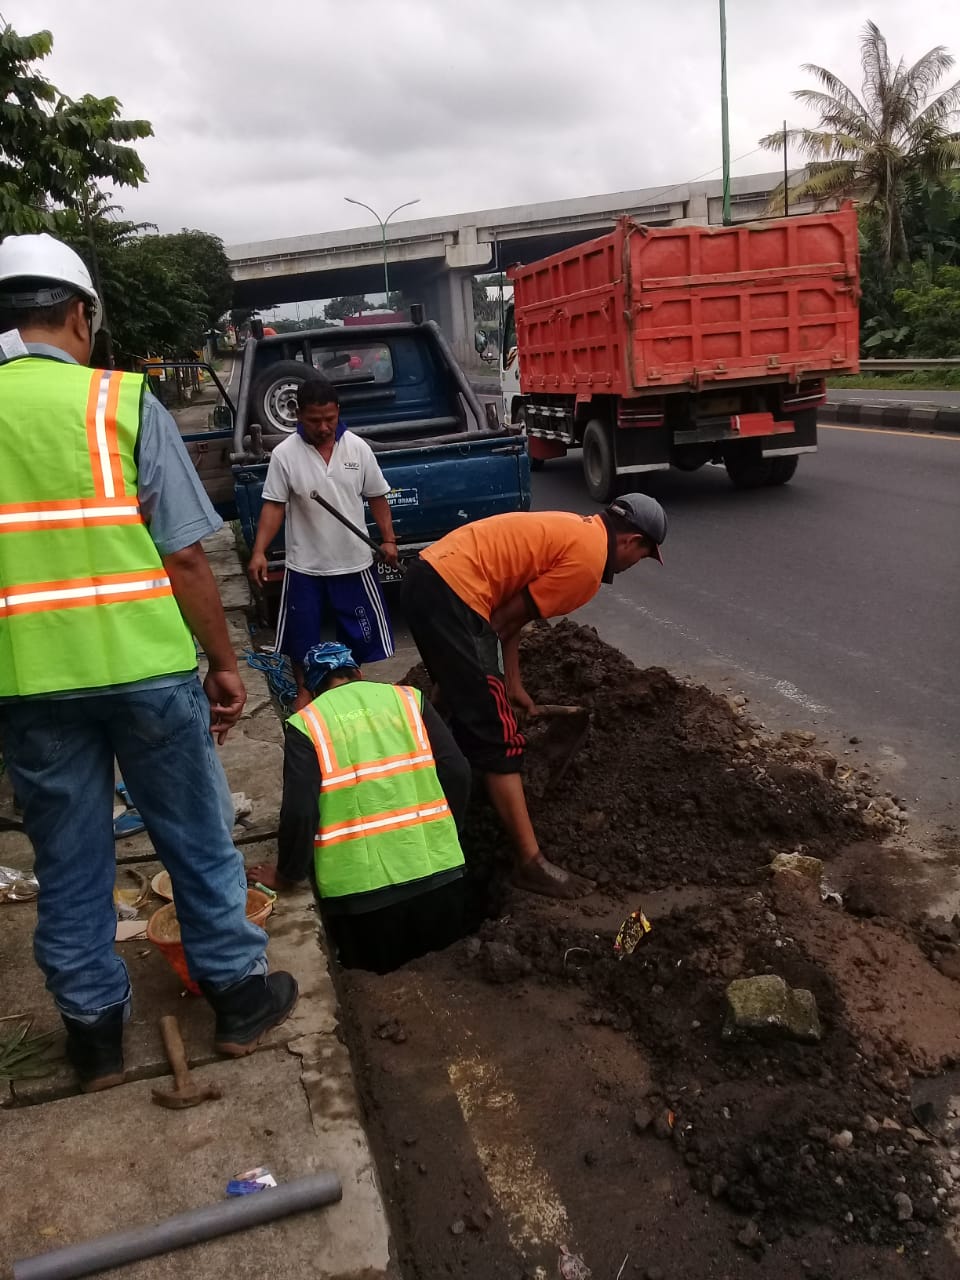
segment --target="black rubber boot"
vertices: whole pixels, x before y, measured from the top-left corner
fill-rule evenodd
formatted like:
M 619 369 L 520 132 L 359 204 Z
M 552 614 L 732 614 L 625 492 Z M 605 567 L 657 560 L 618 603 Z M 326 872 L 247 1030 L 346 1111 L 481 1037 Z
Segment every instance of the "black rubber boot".
M 124 1007 L 116 1007 L 97 1022 L 88 1025 L 61 1014 L 67 1033 L 66 1056 L 78 1076 L 83 1092 L 88 1093 L 104 1090 L 124 1082 L 124 1068 L 122 1044 L 124 1021 Z
M 264 975 L 252 976 L 226 989 L 215 990 L 205 983 L 200 983 L 202 992 L 215 1011 L 216 1017 L 214 1047 L 217 1052 L 236 1057 L 251 1053 L 266 1033 L 287 1019 L 296 1005 L 299 994 L 298 984 L 291 974 L 281 971 Z

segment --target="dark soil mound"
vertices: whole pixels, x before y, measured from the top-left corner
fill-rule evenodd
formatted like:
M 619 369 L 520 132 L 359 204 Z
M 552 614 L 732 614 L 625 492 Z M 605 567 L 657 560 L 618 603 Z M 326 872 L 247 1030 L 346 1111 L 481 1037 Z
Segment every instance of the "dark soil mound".
M 481 936 L 502 947 L 510 947 L 546 981 L 576 984 L 587 994 L 586 1018 L 634 1035 L 654 1068 L 656 1083 L 647 1103 L 649 1123 L 675 1145 L 689 1169 L 692 1185 L 757 1220 L 766 1243 L 813 1222 L 830 1226 L 846 1238 L 895 1243 L 943 1216 L 928 1148 L 918 1141 L 902 1062 L 891 1045 L 866 1050 L 847 1024 L 844 1008 L 828 975 L 808 958 L 795 926 L 802 910 L 831 910 L 816 901 L 791 901 L 803 887 L 780 886 L 783 914 L 773 893 L 728 894 L 710 906 L 676 910 L 653 922 L 652 930 L 633 953 L 617 960 L 613 947 L 615 931 L 544 925 L 534 909 L 485 927 Z M 821 1043 L 724 1038 L 725 990 L 731 979 L 772 972 L 815 994 L 824 1033 Z M 913 1221 L 898 1222 L 896 1195 L 907 1194 L 913 1207 Z M 480 976 L 493 980 L 481 965 Z
M 737 746 L 753 736 L 727 701 L 701 687 L 684 685 L 660 668 L 638 670 L 622 654 L 603 643 L 593 630 L 566 622 L 536 629 L 523 645 L 523 671 L 528 690 L 537 702 L 579 704 L 592 710 L 591 732 L 560 785 L 530 799 L 531 813 L 545 852 L 561 864 L 593 878 L 608 876 L 626 886 L 647 889 L 669 884 L 752 882 L 771 853 L 803 844 L 806 850 L 828 857 L 835 846 L 862 830 L 856 812 L 844 808 L 849 799 L 813 767 L 796 768 L 771 755 L 761 762 L 762 746 L 748 752 Z

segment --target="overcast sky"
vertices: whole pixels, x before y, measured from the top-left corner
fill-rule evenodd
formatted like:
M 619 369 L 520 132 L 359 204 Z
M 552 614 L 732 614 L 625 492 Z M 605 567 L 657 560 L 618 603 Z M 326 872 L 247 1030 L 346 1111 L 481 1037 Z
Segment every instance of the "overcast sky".
M 162 232 L 192 226 L 221 235 L 227 244 L 362 225 L 365 217 L 342 200 L 350 194 L 386 212 L 404 200 L 420 197 L 414 217 L 673 183 L 714 174 L 720 163 L 718 0 L 242 0 L 217 5 L 207 0 L 0 0 L 0 14 L 23 33 L 49 27 L 56 43 L 45 72 L 64 92 L 119 96 L 126 115 L 150 119 L 156 136 L 140 145 L 150 183 L 122 196 L 130 217 L 156 222 Z M 818 61 L 859 87 L 858 33 L 868 17 L 879 23 L 894 53 L 913 59 L 940 42 L 960 56 L 958 0 L 727 0 L 732 150 L 737 174 L 775 170 L 781 161 L 756 149 L 761 134 L 809 120 L 789 92 L 808 82 L 799 64 Z

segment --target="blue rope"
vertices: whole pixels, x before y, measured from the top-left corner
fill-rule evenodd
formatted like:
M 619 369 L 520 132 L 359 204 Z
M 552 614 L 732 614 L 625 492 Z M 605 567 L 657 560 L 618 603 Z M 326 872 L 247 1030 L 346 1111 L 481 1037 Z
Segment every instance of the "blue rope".
M 278 653 L 269 654 L 245 650 L 244 655 L 249 666 L 265 675 L 270 689 L 285 709 L 290 709 L 297 695 L 297 689 L 288 657 Z

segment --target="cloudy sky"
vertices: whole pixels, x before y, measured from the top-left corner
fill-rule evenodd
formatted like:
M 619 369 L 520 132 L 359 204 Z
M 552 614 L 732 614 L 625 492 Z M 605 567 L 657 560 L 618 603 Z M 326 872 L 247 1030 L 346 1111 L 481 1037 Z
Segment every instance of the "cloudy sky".
M 122 196 L 130 217 L 156 222 L 162 231 L 194 226 L 221 235 L 227 244 L 355 226 L 364 221 L 342 198 L 350 194 L 384 211 L 419 196 L 414 215 L 430 215 L 678 182 L 714 174 L 720 159 L 717 0 L 232 0 L 227 4 L 188 0 L 0 0 L 0 15 L 22 32 L 47 27 L 56 37 L 46 73 L 64 92 L 119 96 L 127 115 L 150 119 L 156 136 L 140 145 L 151 178 L 147 186 Z M 859 87 L 858 32 L 869 17 L 879 24 L 895 53 L 911 60 L 940 42 L 960 56 L 957 0 L 727 0 L 732 148 L 736 174 L 776 169 L 780 161 L 755 149 L 760 135 L 808 119 L 789 91 L 807 83 L 799 64 L 818 61 Z

